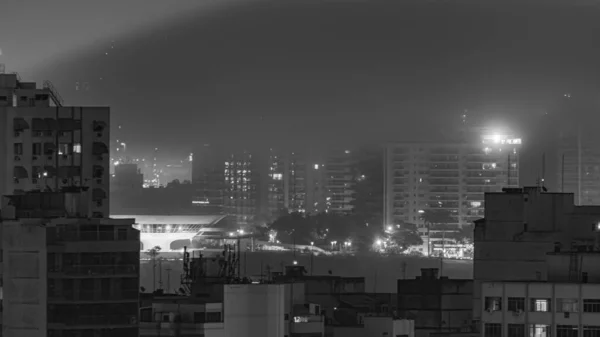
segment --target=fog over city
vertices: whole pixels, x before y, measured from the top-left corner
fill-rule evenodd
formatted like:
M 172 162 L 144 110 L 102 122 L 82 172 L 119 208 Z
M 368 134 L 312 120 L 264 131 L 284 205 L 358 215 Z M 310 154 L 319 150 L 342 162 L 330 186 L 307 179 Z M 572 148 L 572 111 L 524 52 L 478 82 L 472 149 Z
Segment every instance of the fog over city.
M 101 337 L 197 336 L 216 337 L 600 337 L 600 275 L 596 269 L 600 247 L 600 61 L 600 2 L 593 0 L 4 0 L 0 5 L 0 336 Z

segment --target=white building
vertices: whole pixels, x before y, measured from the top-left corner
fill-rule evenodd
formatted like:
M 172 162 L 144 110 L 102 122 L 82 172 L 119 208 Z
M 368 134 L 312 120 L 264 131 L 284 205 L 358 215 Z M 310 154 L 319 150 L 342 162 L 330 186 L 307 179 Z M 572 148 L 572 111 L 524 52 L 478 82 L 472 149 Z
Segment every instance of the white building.
M 146 251 L 157 246 L 160 247 L 162 252 L 181 251 L 185 245 L 191 248 L 191 240 L 195 237 L 204 234 L 217 234 L 222 237 L 225 229 L 218 224 L 228 216 L 220 215 L 146 215 L 134 214 L 132 215 L 112 215 L 111 217 L 115 219 L 135 219 L 135 228 L 140 231 L 140 251 Z M 176 243 L 176 247 L 171 246 Z
M 436 143 L 422 142 L 407 142 L 388 144 L 384 156 L 384 216 L 385 224 L 412 223 L 423 226 L 422 213 L 431 209 L 445 209 L 455 220 L 454 225 L 466 225 L 482 217 L 485 206 L 484 192 L 500 192 L 503 187 L 518 186 L 519 182 L 518 167 L 518 155 L 522 140 L 507 134 L 482 135 L 477 141 Z
M 10 202 L 3 205 L 1 228 L 1 245 L 2 263 L 0 267 L 2 282 L 2 332 L 3 336 L 63 337 L 91 335 L 104 337 L 113 336 L 138 337 L 139 293 L 139 232 L 131 227 L 135 219 L 90 218 L 91 210 L 86 205 L 88 200 L 79 193 L 29 193 L 8 198 Z
M 304 284 L 229 284 L 223 285 L 223 302 L 208 303 L 204 300 L 192 297 L 170 296 L 155 299 L 152 308 L 143 308 L 140 329 L 140 336 L 171 336 L 177 333 L 184 335 L 194 334 L 207 337 L 227 337 L 231 336 L 242 337 L 246 336 L 250 337 L 261 336 L 267 337 L 302 336 L 324 337 L 324 320 L 318 305 L 304 303 Z
M 484 310 L 481 316 L 482 326 L 482 337 L 507 337 L 518 336 L 545 337 L 592 337 L 600 335 L 600 284 L 535 282 L 484 282 L 481 289 L 482 295 L 481 303 Z
M 81 186 L 88 187 L 91 192 L 88 196 L 93 208 L 92 217 L 109 217 L 109 145 L 109 107 L 62 107 L 62 101 L 49 82 L 44 83 L 44 88 L 37 88 L 35 83 L 21 82 L 17 74 L 0 74 L 0 157 L 3 161 L 0 167 L 0 195 L 11 195 L 33 190 L 47 190 L 58 191 L 64 187 Z

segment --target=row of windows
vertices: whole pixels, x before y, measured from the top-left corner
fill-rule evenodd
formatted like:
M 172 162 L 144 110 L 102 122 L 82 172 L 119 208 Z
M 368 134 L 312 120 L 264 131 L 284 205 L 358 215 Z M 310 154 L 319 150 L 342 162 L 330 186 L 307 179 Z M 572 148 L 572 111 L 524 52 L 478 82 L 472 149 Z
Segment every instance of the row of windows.
M 541 324 L 530 324 L 526 326 L 525 324 L 507 324 L 507 337 L 552 337 L 552 326 Z M 556 337 L 578 337 L 578 327 L 574 325 L 556 325 Z M 484 327 L 484 337 L 502 337 L 502 324 L 496 323 L 486 323 Z M 600 326 L 583 326 L 583 337 L 600 337 Z
M 74 153 L 81 153 L 81 144 L 64 143 L 60 143 L 55 150 L 55 143 L 43 143 L 39 142 L 37 143 L 32 143 L 32 155 L 36 156 L 47 155 L 53 155 L 57 151 L 59 155 L 68 155 Z M 13 148 L 13 152 L 15 156 L 19 156 L 24 154 L 24 147 L 23 143 L 14 143 Z
M 528 310 L 532 312 L 552 312 L 552 300 L 543 298 L 530 298 L 528 309 L 526 306 L 526 299 L 522 297 L 509 297 L 507 300 L 507 310 L 516 312 Z M 580 308 L 579 300 L 575 298 L 558 298 L 555 303 L 556 307 L 556 312 L 579 312 Z M 503 302 L 501 297 L 485 297 L 485 309 L 488 311 L 502 311 Z M 600 313 L 600 299 L 583 299 L 583 312 L 590 313 Z

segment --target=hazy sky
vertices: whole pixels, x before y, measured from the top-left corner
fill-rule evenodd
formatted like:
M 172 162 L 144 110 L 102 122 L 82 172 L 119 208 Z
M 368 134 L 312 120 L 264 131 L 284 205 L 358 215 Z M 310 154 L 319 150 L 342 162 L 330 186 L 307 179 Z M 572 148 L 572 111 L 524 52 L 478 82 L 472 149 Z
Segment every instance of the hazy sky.
M 35 79 L 52 79 L 69 104 L 111 104 L 115 121 L 129 130 L 130 143 L 178 149 L 217 138 L 279 143 L 324 143 L 349 139 L 373 141 L 427 137 L 435 120 L 459 116 L 464 109 L 506 115 L 521 129 L 525 117 L 537 116 L 554 105 L 564 92 L 595 96 L 600 84 L 600 10 L 594 1 L 503 0 L 489 1 L 332 0 L 328 1 L 300 0 L 213 0 L 133 0 L 73 1 L 53 0 L 4 0 L 0 12 L 0 62 L 7 64 L 7 69 Z M 88 83 L 89 91 L 75 91 L 75 82 Z

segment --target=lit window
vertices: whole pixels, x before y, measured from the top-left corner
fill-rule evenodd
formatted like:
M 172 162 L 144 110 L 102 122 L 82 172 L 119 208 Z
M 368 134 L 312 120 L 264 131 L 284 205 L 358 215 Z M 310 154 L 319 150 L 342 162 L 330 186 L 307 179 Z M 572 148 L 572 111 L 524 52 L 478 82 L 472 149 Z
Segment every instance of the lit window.
M 536 312 L 549 312 L 550 310 L 551 299 L 531 299 L 531 308 L 530 306 L 531 311 Z
M 81 144 L 77 143 L 76 143 L 74 144 L 73 145 L 73 152 L 76 153 L 81 153 L 82 147 L 81 149 Z
M 319 169 L 319 165 L 317 164 L 315 164 L 314 167 L 315 170 Z

